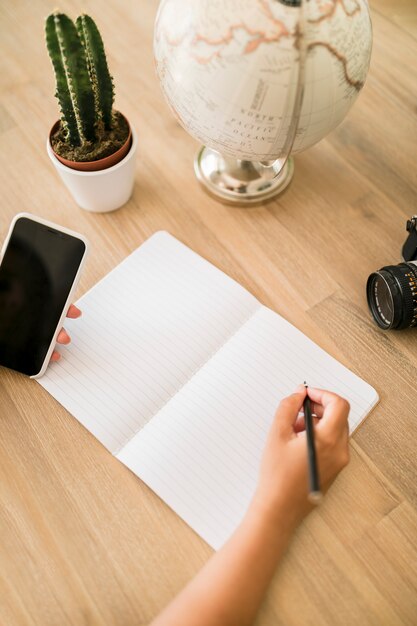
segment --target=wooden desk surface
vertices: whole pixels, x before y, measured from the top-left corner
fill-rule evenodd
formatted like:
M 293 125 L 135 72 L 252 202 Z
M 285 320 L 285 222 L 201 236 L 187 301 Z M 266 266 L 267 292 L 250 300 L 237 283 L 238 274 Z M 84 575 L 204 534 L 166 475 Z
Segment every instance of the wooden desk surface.
M 13 214 L 24 209 L 85 233 L 94 247 L 80 284 L 80 295 L 157 229 L 166 229 L 224 270 L 378 389 L 382 401 L 351 440 L 352 460 L 324 502 L 303 524 L 272 584 L 257 624 L 264 626 L 417 625 L 417 330 L 383 333 L 370 321 L 363 292 L 370 271 L 399 260 L 406 218 L 416 211 L 417 12 L 414 0 L 373 0 L 374 47 L 370 73 L 363 93 L 343 124 L 319 145 L 296 157 L 296 173 L 290 188 L 277 200 L 253 209 L 227 207 L 207 197 L 193 177 L 192 160 L 197 144 L 178 126 L 164 102 L 154 72 L 151 43 L 157 1 L 105 2 L 60 1 L 60 8 L 74 17 L 84 9 L 96 17 L 103 34 L 116 84 L 117 106 L 126 113 L 140 134 L 135 192 L 129 204 L 114 214 L 93 215 L 78 209 L 62 185 L 46 156 L 44 139 L 57 114 L 52 72 L 43 41 L 43 18 L 56 7 L 55 0 L 13 1 L 0 6 L 0 126 L 1 182 L 0 237 L 4 236 Z M 9 626 L 139 625 L 147 623 L 206 561 L 211 551 L 168 507 L 112 456 L 35 382 L 5 370 L 0 372 L 0 623 Z

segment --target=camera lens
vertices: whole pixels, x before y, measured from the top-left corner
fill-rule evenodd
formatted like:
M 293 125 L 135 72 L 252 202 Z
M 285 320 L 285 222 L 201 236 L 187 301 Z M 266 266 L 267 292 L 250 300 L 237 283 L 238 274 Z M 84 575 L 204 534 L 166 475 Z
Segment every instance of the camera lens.
M 396 266 L 387 266 L 370 275 L 367 282 L 367 295 L 368 305 L 373 317 L 380 328 L 385 329 L 403 329 L 417 325 L 417 262 L 413 261 L 409 263 L 402 263 Z

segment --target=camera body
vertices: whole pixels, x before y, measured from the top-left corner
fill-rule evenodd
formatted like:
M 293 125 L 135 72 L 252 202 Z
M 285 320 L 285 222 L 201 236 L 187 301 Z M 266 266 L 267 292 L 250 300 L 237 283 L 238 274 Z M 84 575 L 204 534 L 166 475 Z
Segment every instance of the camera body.
M 417 326 L 417 216 L 414 216 L 407 221 L 406 228 L 409 234 L 402 248 L 402 254 L 404 262 L 397 265 L 383 267 L 368 278 L 366 290 L 369 309 L 377 325 L 384 330 L 391 329 L 402 329 Z
M 408 262 L 417 260 L 417 215 L 410 218 L 407 222 L 406 229 L 409 234 L 406 241 L 403 246 L 402 251 L 402 255 L 405 262 Z

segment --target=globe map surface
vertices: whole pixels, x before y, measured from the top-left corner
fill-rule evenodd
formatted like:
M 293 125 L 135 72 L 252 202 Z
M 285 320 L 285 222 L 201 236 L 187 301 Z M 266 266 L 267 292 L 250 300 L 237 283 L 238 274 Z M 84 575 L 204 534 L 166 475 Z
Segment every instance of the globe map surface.
M 307 0 L 303 5 L 303 19 L 299 24 L 300 9 L 288 0 L 162 0 L 155 25 L 154 50 L 158 75 L 167 100 L 182 126 L 200 142 L 224 154 L 241 159 L 261 161 L 283 157 L 286 148 L 285 143 L 292 121 L 298 81 L 301 31 L 306 59 L 304 66 L 302 104 L 292 153 L 304 150 L 319 141 L 341 122 L 352 105 L 364 83 L 369 65 L 372 41 L 371 25 L 367 0 Z

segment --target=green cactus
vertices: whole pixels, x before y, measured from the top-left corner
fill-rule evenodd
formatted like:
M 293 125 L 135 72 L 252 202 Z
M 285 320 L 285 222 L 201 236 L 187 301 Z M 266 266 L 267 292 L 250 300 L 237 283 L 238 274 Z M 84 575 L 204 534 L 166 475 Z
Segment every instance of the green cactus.
M 46 37 L 47 47 L 54 67 L 56 80 L 56 95 L 59 101 L 62 115 L 61 120 L 68 142 L 74 146 L 81 146 L 87 141 L 93 141 L 97 138 L 95 126 L 96 118 L 94 95 L 90 80 L 84 50 L 74 23 L 64 14 L 56 12 L 48 17 L 46 21 Z
M 96 113 L 103 122 L 105 130 L 110 130 L 112 126 L 112 110 L 114 98 L 114 92 L 113 81 L 108 68 L 107 62 L 102 39 L 99 31 L 93 19 L 89 15 L 81 14 L 76 21 L 76 27 L 85 51 L 87 66 L 94 95 Z

